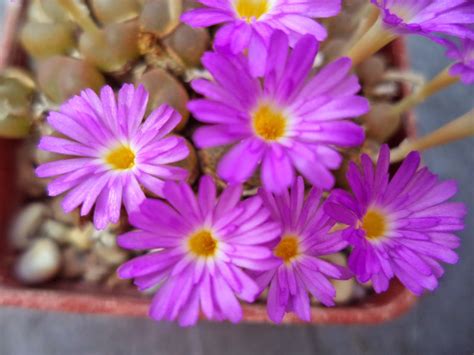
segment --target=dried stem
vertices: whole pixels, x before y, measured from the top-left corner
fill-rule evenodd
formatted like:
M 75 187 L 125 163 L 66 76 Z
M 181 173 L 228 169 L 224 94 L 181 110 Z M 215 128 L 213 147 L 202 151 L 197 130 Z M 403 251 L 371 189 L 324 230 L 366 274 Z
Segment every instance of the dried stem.
M 100 29 L 91 18 L 88 10 L 86 6 L 82 3 L 78 3 L 78 0 L 58 0 L 58 2 L 63 8 L 83 30 L 90 36 L 99 40 L 102 38 Z
M 391 151 L 391 162 L 394 163 L 402 160 L 412 151 L 421 151 L 466 138 L 474 135 L 474 110 L 471 111 L 447 124 L 435 131 L 423 137 L 410 141 L 406 140 L 398 147 Z
M 429 97 L 438 92 L 455 83 L 459 81 L 459 77 L 451 76 L 449 73 L 449 66 L 442 71 L 435 77 L 430 81 L 426 83 L 415 92 L 407 97 L 392 107 L 392 114 L 396 115 L 400 115 L 405 112 L 423 102 Z
M 385 46 L 397 38 L 397 35 L 389 30 L 384 28 L 383 25 L 382 20 L 379 18 L 373 25 L 352 47 L 348 52 L 347 56 L 351 58 L 353 62 L 353 66 L 355 67 L 362 62 L 377 52 Z

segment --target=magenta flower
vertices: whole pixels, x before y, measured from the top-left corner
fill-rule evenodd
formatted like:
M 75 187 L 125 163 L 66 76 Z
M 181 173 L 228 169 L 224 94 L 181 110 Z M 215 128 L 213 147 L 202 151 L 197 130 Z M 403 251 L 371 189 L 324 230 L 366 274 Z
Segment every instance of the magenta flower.
M 260 271 L 273 268 L 276 262 L 269 248 L 263 245 L 278 237 L 280 230 L 279 224 L 270 221 L 270 212 L 263 207 L 262 200 L 257 196 L 241 202 L 242 185 L 229 185 L 217 199 L 215 183 L 208 175 L 201 179 L 197 199 L 188 184 L 168 182 L 164 190 L 164 195 L 169 204 L 156 200 L 148 199 L 142 204 L 139 212 L 130 214 L 130 221 L 136 230 L 119 237 L 118 244 L 124 248 L 136 250 L 151 249 L 152 253 L 132 259 L 121 266 L 118 271 L 120 278 L 135 278 L 135 284 L 142 290 L 161 285 L 153 300 L 149 315 L 156 320 L 178 320 L 183 327 L 196 324 L 200 308 L 208 319 L 238 321 L 242 318 L 242 310 L 236 296 L 248 302 L 253 302 L 259 291 L 257 284 L 242 268 Z
M 438 178 L 426 168 L 419 169 L 420 157 L 419 152 L 412 152 L 402 164 L 393 178 L 389 181 L 389 167 L 390 155 L 388 146 L 384 145 L 381 149 L 375 171 L 371 159 L 366 155 L 361 155 L 362 165 L 360 169 L 352 162 L 347 175 L 348 181 L 352 189 L 352 195 L 342 190 L 334 191 L 325 207 L 326 212 L 339 222 L 349 226 L 342 235 L 353 247 L 349 260 L 349 266 L 360 282 L 372 281 L 375 291 L 379 293 L 388 289 L 390 278 L 397 277 L 409 290 L 418 295 L 422 294 L 424 289 L 433 290 L 438 286 L 437 279 L 444 273 L 439 261 L 452 264 L 457 262 L 459 256 L 452 250 L 459 246 L 460 242 L 453 232 L 464 229 L 463 218 L 466 213 L 466 207 L 461 203 L 445 202 L 457 192 L 455 181 L 439 182 Z
M 474 83 L 474 39 L 466 39 L 456 42 L 452 41 L 447 44 L 448 50 L 446 54 L 449 58 L 456 60 L 455 64 L 451 67 L 449 73 L 453 76 L 459 76 L 463 83 L 468 85 Z
M 271 192 L 282 192 L 294 182 L 296 169 L 314 185 L 328 189 L 334 185 L 334 178 L 329 170 L 338 168 L 342 159 L 334 146 L 347 147 L 360 145 L 364 139 L 362 127 L 346 119 L 362 115 L 370 109 L 367 99 L 356 95 L 360 88 L 357 78 L 350 73 L 351 61 L 344 57 L 328 65 L 313 77 L 308 77 L 318 49 L 316 40 L 308 35 L 299 40 L 294 49 L 289 52 L 287 36 L 278 30 L 271 38 L 268 61 L 263 63 L 265 75 L 261 78 L 251 77 L 251 68 L 261 64 L 245 56 L 219 52 L 204 54 L 203 64 L 214 77 L 214 81 L 198 79 L 192 82 L 192 88 L 206 98 L 191 101 L 188 106 L 198 121 L 210 124 L 199 128 L 194 135 L 195 144 L 201 148 L 236 144 L 222 159 L 218 166 L 218 176 L 231 183 L 240 183 L 249 179 L 260 164 L 262 185 Z
M 303 320 L 310 321 L 310 303 L 308 292 L 318 299 L 326 306 L 334 306 L 335 289 L 327 278 L 342 279 L 348 279 L 353 275 L 345 268 L 320 259 L 320 256 L 336 253 L 347 246 L 347 242 L 342 239 L 340 232 L 329 233 L 335 222 L 325 214 L 320 205 L 322 191 L 314 188 L 309 192 L 305 200 L 305 189 L 303 179 L 298 177 L 288 195 L 288 191 L 280 195 L 273 195 L 263 190 L 259 191 L 265 205 L 271 212 L 273 220 L 279 222 L 282 226 L 282 231 L 278 240 L 272 242 L 274 256 L 280 261 L 272 270 L 261 273 L 256 279 L 262 289 L 270 285 L 267 304 L 267 311 L 270 318 L 276 323 L 280 323 L 285 313 L 293 311 Z
M 261 49 L 269 40 L 274 30 L 281 30 L 288 34 L 292 45 L 304 35 L 309 34 L 322 41 L 328 36 L 325 28 L 312 18 L 324 18 L 337 15 L 341 8 L 341 0 L 197 0 L 206 7 L 192 10 L 182 15 L 182 21 L 193 27 L 207 27 L 219 24 L 226 24 L 218 30 L 214 43 L 218 47 L 229 47 L 234 54 L 241 53 L 245 48 L 249 48 L 249 55 L 255 54 L 257 60 Z
M 375 5 L 380 8 L 384 24 L 392 30 L 400 34 L 412 33 L 426 36 L 438 42 L 443 40 L 437 38 L 437 34 L 445 34 L 455 36 L 461 38 L 474 38 L 474 32 L 468 25 L 474 23 L 474 2 L 470 0 L 371 0 Z
M 48 186 L 49 196 L 56 196 L 67 192 L 62 203 L 63 208 L 67 214 L 81 205 L 81 215 L 87 215 L 95 203 L 94 224 L 99 229 L 103 229 L 110 223 L 118 223 L 122 202 L 129 213 L 135 209 L 145 197 L 140 185 L 161 197 L 165 179 L 186 179 L 187 173 L 184 169 L 167 165 L 184 159 L 189 153 L 185 141 L 181 138 L 172 136 L 166 137 L 180 121 L 181 117 L 176 111 L 164 105 L 156 110 L 142 123 L 147 105 L 148 94 L 142 86 L 135 89 L 133 85 L 126 84 L 119 90 L 117 103 L 112 89 L 107 86 L 102 89 L 99 97 L 89 89 L 72 98 L 62 106 L 59 112 L 51 112 L 48 117 L 48 123 L 65 137 L 50 136 L 42 138 L 39 144 L 40 149 L 68 156 L 67 158 L 43 164 L 37 168 L 36 173 L 41 178 L 56 177 Z

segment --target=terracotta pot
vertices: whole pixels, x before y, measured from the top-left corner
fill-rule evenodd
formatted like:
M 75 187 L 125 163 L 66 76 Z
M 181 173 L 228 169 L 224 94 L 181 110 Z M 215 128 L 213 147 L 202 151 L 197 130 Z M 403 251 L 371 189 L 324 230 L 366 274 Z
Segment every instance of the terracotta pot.
M 10 306 L 50 311 L 134 316 L 143 317 L 147 316 L 150 299 L 130 291 L 126 293 L 112 293 L 71 282 L 56 282 L 37 288 L 24 287 L 14 280 L 11 270 L 15 255 L 9 247 L 7 237 L 8 223 L 19 204 L 21 192 L 15 186 L 15 154 L 19 141 L 0 139 L 0 306 Z M 312 307 L 312 323 L 319 324 L 374 324 L 391 320 L 405 313 L 414 305 L 416 298 L 398 282 L 394 281 L 386 293 L 379 295 L 372 295 L 353 306 L 339 306 L 332 308 Z M 7 29 L 3 32 L 7 35 L 1 43 L 0 52 L 5 55 L 0 61 L 0 71 L 6 63 L 21 65 L 24 58 L 14 40 L 22 10 L 14 5 L 7 14 Z M 263 323 L 269 322 L 264 304 L 243 305 L 244 315 L 244 322 Z M 388 55 L 396 68 L 404 68 L 408 65 L 403 41 L 397 41 L 388 49 Z M 406 117 L 404 129 L 399 133 L 398 140 L 415 134 L 413 117 Z M 284 323 L 298 323 L 302 322 L 294 315 L 290 314 L 285 317 Z

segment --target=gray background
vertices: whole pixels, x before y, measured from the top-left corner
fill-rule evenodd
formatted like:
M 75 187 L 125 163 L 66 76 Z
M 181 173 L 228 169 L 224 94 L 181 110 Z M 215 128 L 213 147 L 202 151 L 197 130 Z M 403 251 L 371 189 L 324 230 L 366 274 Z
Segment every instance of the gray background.
M 204 322 L 192 329 L 182 329 L 172 324 L 156 324 L 148 320 L 97 316 L 53 314 L 13 309 L 0 309 L 0 355 L 107 354 L 169 354 L 173 355 L 186 354 L 206 355 L 261 354 L 439 354 L 471 355 L 474 351 L 473 267 L 474 263 L 474 227 L 473 223 L 474 199 L 473 175 L 474 171 L 474 138 L 432 150 L 424 155 L 425 163 L 443 179 L 454 178 L 458 180 L 460 189 L 457 199 L 468 204 L 470 210 L 465 231 L 459 234 L 464 241 L 459 252 L 461 259 L 458 265 L 448 267 L 438 290 L 432 294 L 425 296 L 413 311 L 405 317 L 385 325 L 373 326 L 278 326 L 213 324 Z M 457 85 L 430 99 L 417 109 L 419 134 L 429 132 L 474 107 L 474 88 Z M 423 39 L 412 37 L 408 42 L 413 69 L 431 77 L 448 64 L 441 49 Z M 0 25 L 2 16 L 0 5 Z

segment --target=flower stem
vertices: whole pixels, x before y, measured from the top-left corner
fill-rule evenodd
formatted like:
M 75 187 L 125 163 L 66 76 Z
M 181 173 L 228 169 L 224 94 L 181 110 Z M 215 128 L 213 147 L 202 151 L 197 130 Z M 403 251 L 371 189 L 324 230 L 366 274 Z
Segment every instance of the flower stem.
M 397 38 L 397 35 L 389 30 L 384 28 L 380 17 L 370 28 L 352 47 L 346 55 L 352 59 L 353 65 L 355 67 L 362 62 L 377 52 L 385 46 Z
M 359 19 L 359 24 L 355 32 L 347 42 L 342 50 L 345 52 L 350 48 L 374 25 L 378 18 L 380 13 L 379 9 L 375 6 L 368 2 L 356 15 Z
M 370 3 L 370 7 L 369 11 L 368 16 L 364 22 L 363 27 L 364 31 L 363 33 L 367 32 L 377 21 L 378 20 L 380 15 L 380 11 L 375 5 L 371 4 Z
M 466 138 L 474 135 L 474 110 L 471 111 L 460 117 L 452 121 L 435 131 L 423 137 L 410 141 L 405 141 L 398 147 L 391 150 L 391 162 L 394 163 L 403 160 L 410 152 L 415 150 L 420 151 L 435 147 Z
M 58 2 L 63 8 L 73 19 L 82 29 L 85 32 L 90 36 L 94 38 L 101 39 L 101 31 L 100 29 L 91 18 L 87 9 L 84 4 L 78 2 L 78 0 L 58 0 Z
M 449 67 L 447 67 L 436 76 L 432 80 L 425 84 L 418 90 L 412 94 L 406 97 L 395 105 L 393 107 L 391 113 L 395 115 L 400 115 L 412 108 L 425 101 L 427 98 L 453 84 L 459 81 L 459 77 L 449 75 Z

